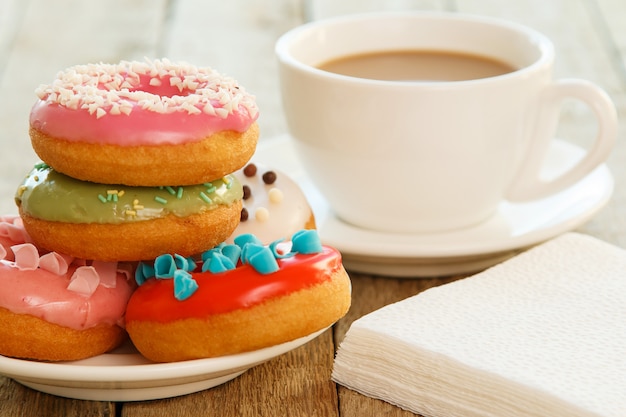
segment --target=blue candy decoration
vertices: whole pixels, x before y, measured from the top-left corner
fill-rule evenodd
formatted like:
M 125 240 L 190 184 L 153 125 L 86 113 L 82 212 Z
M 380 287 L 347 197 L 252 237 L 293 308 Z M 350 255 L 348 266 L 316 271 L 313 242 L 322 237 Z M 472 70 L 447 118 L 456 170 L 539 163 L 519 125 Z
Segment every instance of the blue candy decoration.
M 173 276 L 174 280 L 174 295 L 177 300 L 182 301 L 188 298 L 193 295 L 198 288 L 198 284 L 192 277 L 190 273 L 182 269 L 179 269 L 175 271 Z
M 158 279 L 163 279 L 172 278 L 177 268 L 175 261 L 173 256 L 169 254 L 164 254 L 156 258 L 154 264 L 155 275 L 154 276 Z
M 249 243 L 242 249 L 242 262 L 250 265 L 258 272 L 262 274 L 269 274 L 275 272 L 279 269 L 276 259 L 270 249 L 262 245 Z
M 142 261 L 141 265 L 142 273 L 145 278 L 145 279 L 156 276 L 155 275 L 155 273 L 154 266 L 146 263 L 143 263 Z
M 145 282 L 147 278 L 144 274 L 143 271 L 143 266 L 146 265 L 142 262 L 140 262 L 137 267 L 135 271 L 135 280 L 138 286 L 140 286 Z
M 208 261 L 214 252 L 215 253 L 220 253 L 221 251 L 221 247 L 225 244 L 220 244 L 220 245 L 213 248 L 204 252 L 201 254 L 201 258 L 203 263 Z
M 292 235 L 292 247 L 291 251 L 302 254 L 313 254 L 322 252 L 323 248 L 318 233 L 314 230 L 301 230 Z
M 259 240 L 255 235 L 251 234 L 242 234 L 234 238 L 234 243 L 241 248 L 244 248 L 246 244 L 250 244 L 250 243 L 259 245 L 263 245 L 262 241 Z
M 235 264 L 226 256 L 216 251 L 211 254 L 211 256 L 204 263 L 202 267 L 202 272 L 220 273 L 235 269 Z
M 186 258 L 178 254 L 174 254 L 174 261 L 177 269 L 182 269 L 189 272 L 193 271 L 196 267 L 196 263 L 190 258 Z
M 234 245 L 224 245 L 221 249 L 221 253 L 225 256 L 230 259 L 235 266 L 238 262 L 240 258 L 242 250 L 240 246 Z

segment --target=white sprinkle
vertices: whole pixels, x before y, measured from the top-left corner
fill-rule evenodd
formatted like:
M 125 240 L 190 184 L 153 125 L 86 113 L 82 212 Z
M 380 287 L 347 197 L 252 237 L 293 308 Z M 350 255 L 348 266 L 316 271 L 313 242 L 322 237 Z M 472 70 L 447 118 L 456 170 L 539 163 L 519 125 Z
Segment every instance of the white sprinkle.
M 207 102 L 203 108 L 203 112 L 209 115 L 216 115 L 215 109 L 214 108 L 211 104 L 210 102 Z
M 227 110 L 223 108 L 216 108 L 215 111 L 217 116 L 224 119 L 228 116 L 228 110 Z
M 170 78 L 170 86 L 174 86 L 178 88 L 181 92 L 183 89 L 183 83 L 181 78 L 176 76 L 174 76 Z
M 133 107 L 131 104 L 127 103 L 122 103 L 120 106 L 120 111 L 126 115 L 129 115 L 132 111 Z
M 93 103 L 88 105 L 88 110 L 89 114 L 94 114 L 98 108 L 98 105 L 95 103 Z

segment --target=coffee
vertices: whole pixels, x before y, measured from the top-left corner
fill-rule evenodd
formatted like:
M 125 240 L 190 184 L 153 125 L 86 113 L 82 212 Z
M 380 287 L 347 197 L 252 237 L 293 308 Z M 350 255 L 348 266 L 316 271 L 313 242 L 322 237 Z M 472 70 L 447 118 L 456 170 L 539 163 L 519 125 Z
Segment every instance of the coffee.
M 386 51 L 346 56 L 323 63 L 317 67 L 323 70 L 343 75 L 361 78 L 392 81 L 459 81 L 486 78 L 505 74 L 517 70 L 512 65 L 496 59 L 484 56 L 456 52 L 425 50 L 392 50 Z

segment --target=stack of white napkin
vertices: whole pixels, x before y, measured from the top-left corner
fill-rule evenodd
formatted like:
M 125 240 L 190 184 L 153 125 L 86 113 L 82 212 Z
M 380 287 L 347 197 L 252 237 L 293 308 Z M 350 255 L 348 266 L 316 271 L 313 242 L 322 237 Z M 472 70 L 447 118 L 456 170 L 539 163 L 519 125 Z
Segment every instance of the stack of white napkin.
M 626 417 L 626 251 L 591 237 L 570 232 L 472 277 L 431 289 L 408 299 L 385 307 L 354 322 L 340 346 L 334 363 L 333 380 L 370 397 L 378 398 L 424 416 L 443 417 L 492 416 L 496 417 L 535 416 L 548 417 L 605 416 Z

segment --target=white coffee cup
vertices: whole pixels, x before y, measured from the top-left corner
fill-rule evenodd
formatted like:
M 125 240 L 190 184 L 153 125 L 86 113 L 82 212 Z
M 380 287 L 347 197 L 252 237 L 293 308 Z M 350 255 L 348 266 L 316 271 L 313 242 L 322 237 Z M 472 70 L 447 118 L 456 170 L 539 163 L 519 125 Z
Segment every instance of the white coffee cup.
M 306 171 L 338 217 L 358 227 L 387 232 L 423 233 L 457 229 L 480 223 L 493 215 L 503 200 L 520 201 L 544 198 L 576 183 L 605 161 L 612 149 L 618 131 L 615 106 L 606 93 L 590 82 L 570 79 L 554 81 L 552 77 L 554 50 L 552 43 L 540 33 L 514 23 L 483 17 L 446 13 L 406 12 L 353 15 L 308 23 L 284 34 L 275 45 L 279 62 L 281 90 L 288 127 Z M 342 75 L 318 69 L 319 64 L 345 56 L 389 50 L 431 50 L 461 52 L 499 59 L 520 69 L 499 76 L 462 81 L 382 81 Z M 557 127 L 561 101 L 571 98 L 587 103 L 597 118 L 598 134 L 585 157 L 565 173 L 548 181 L 540 177 L 542 162 Z

